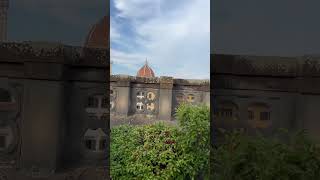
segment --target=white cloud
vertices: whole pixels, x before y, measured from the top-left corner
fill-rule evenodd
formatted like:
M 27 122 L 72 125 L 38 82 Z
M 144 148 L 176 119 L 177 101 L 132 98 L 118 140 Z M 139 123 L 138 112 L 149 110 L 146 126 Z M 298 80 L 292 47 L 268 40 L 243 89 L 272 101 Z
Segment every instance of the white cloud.
M 160 9 L 160 4 L 161 0 L 114 0 L 116 8 L 121 12 L 118 15 L 118 16 L 126 18 L 136 19 L 154 16 L 155 15 L 159 13 Z
M 127 68 L 133 70 L 131 71 L 136 71 L 139 66 L 143 63 L 143 55 L 139 54 L 129 53 L 127 53 L 113 49 L 111 49 L 110 54 L 110 58 L 113 63 L 117 65 L 117 64 L 125 66 Z
M 146 0 L 115 0 L 116 4 L 121 16 L 130 20 L 136 31 L 137 35 L 135 39 L 137 44 L 145 48 L 133 54 L 126 52 L 122 52 L 125 56 L 129 58 L 134 55 L 135 59 L 126 63 L 132 63 L 144 61 L 145 57 L 150 58 L 150 63 L 155 69 L 157 75 L 167 75 L 179 78 L 210 78 L 210 72 L 210 4 L 210 0 L 187 0 L 180 6 L 177 5 L 169 11 L 165 8 L 163 3 L 167 0 L 148 1 Z M 146 17 L 146 14 L 150 14 L 151 10 L 156 12 L 151 16 Z M 126 42 L 124 35 L 123 42 Z M 113 39 L 112 34 L 110 39 Z
M 117 25 L 114 21 L 114 20 L 111 19 L 110 26 L 110 36 L 111 38 L 112 36 L 111 41 L 115 42 L 119 42 L 121 38 L 121 34 L 118 30 Z

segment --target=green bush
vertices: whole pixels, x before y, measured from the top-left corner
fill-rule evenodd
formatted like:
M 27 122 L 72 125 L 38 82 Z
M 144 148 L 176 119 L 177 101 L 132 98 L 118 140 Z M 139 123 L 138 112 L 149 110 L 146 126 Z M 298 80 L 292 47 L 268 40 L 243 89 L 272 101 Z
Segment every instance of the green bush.
M 111 133 L 111 175 L 113 179 L 192 179 L 200 174 L 203 175 L 208 175 L 209 143 L 209 127 L 210 121 L 209 108 L 205 106 L 194 106 L 183 104 L 177 110 L 177 118 L 180 126 L 173 126 L 162 123 L 158 123 L 150 125 L 134 126 L 124 125 L 112 128 Z
M 267 138 L 262 136 L 249 136 L 236 130 L 235 132 L 227 133 L 224 143 L 217 146 L 211 153 L 211 168 L 213 172 L 212 179 L 227 180 L 307 180 L 315 180 L 320 178 L 320 152 L 318 147 L 308 139 L 305 133 L 301 132 L 293 136 L 288 134 L 286 143 L 275 136 L 271 138 Z
M 112 128 L 111 133 L 111 173 L 112 179 L 191 179 L 201 176 L 208 178 L 209 137 L 209 127 L 210 121 L 209 108 L 205 106 L 194 106 L 183 104 L 177 109 L 176 114 L 179 126 L 175 126 L 162 123 L 140 126 L 134 126 L 124 125 Z M 233 132 L 225 132 L 225 137 L 222 142 L 211 149 L 210 164 L 211 162 L 211 179 L 226 180 L 316 180 L 320 179 L 320 149 L 316 144 L 309 140 L 305 132 L 303 131 L 293 135 L 288 133 L 280 134 L 282 136 L 265 137 L 261 135 L 254 136 L 250 136 L 241 131 L 235 131 Z

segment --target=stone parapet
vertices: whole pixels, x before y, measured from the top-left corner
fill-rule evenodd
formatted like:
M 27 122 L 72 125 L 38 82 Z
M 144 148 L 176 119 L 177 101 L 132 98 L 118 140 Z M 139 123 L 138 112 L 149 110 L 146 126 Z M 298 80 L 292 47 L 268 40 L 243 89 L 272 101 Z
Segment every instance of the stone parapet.
M 214 74 L 222 74 L 245 75 L 265 76 L 286 77 L 320 77 L 320 56 L 309 56 L 287 57 L 265 56 L 254 56 L 232 55 L 216 54 L 212 54 L 211 57 L 212 66 L 211 71 Z
M 133 83 L 160 83 L 159 78 L 156 77 L 154 78 L 139 77 L 126 75 L 111 75 L 110 78 L 110 82 L 129 81 Z
M 172 89 L 173 85 L 173 78 L 171 77 L 162 76 L 161 78 L 160 76 L 160 89 Z
M 82 81 L 93 81 L 106 82 L 109 76 L 109 73 L 105 74 L 105 73 L 109 66 L 109 61 L 108 50 L 102 49 L 86 49 L 79 47 L 66 46 L 58 43 L 26 43 L 0 43 L 0 77 L 30 79 L 40 79 L 45 80 L 66 81 L 64 80 L 73 81 L 77 80 Z
M 215 122 L 215 127 L 230 130 L 234 128 L 243 128 L 250 133 L 255 133 L 257 130 L 262 133 L 268 135 L 274 134 L 280 128 L 284 128 L 295 132 L 302 129 L 306 130 L 314 140 L 319 140 L 319 130 L 320 124 L 317 118 L 319 115 L 320 89 L 320 56 L 281 57 L 263 56 L 251 56 L 229 55 L 215 54 L 211 56 L 211 78 L 212 82 L 211 90 L 212 96 L 211 96 L 214 109 L 211 116 Z M 228 112 L 228 117 L 225 112 Z
M 193 79 L 175 79 L 172 77 L 168 77 L 164 76 L 151 78 L 141 77 L 132 76 L 126 75 L 111 75 L 110 78 L 110 83 L 130 81 L 132 83 L 154 84 L 160 84 L 164 85 L 160 87 L 170 87 L 175 85 L 178 86 L 205 86 L 209 87 L 210 85 L 210 80 L 204 79 L 205 80 Z
M 174 84 L 181 85 L 195 85 L 206 86 L 210 86 L 210 80 L 205 79 L 201 80 L 195 79 L 174 79 L 173 82 Z
M 0 59 L 0 63 L 4 62 L 13 63 L 37 62 L 46 63 L 52 63 L 67 64 L 73 66 L 84 66 L 105 67 L 109 65 L 109 49 L 88 48 L 69 46 L 58 43 L 43 43 L 41 42 L 37 43 L 33 42 L 29 42 L 15 43 L 11 42 L 9 43 L 0 43 L 0 52 L 1 56 Z
M 112 106 L 111 111 L 112 116 L 111 119 L 113 125 L 116 125 L 127 122 L 120 120 L 125 117 L 130 119 L 130 118 L 139 116 L 139 122 L 146 123 L 150 121 L 150 119 L 169 121 L 174 119 L 175 112 L 180 103 L 187 101 L 187 102 L 195 104 L 205 104 L 210 105 L 210 80 L 184 79 L 175 79 L 172 77 L 163 76 L 159 77 L 150 77 L 152 78 L 130 76 L 126 75 L 112 75 L 110 78 L 110 85 L 112 90 L 111 101 Z M 133 121 L 137 123 L 137 120 Z
M 275 91 L 301 93 L 320 94 L 320 87 L 319 83 L 320 71 L 320 58 L 313 56 L 289 57 L 277 57 L 267 56 L 269 57 L 226 55 L 212 55 L 213 69 L 212 67 L 213 89 L 235 89 L 252 90 Z

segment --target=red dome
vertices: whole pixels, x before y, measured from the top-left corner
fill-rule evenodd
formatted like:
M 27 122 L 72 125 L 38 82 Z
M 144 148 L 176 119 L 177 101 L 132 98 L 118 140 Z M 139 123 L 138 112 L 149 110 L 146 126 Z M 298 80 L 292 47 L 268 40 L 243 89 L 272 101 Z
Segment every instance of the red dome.
M 85 47 L 92 48 L 109 48 L 109 19 L 106 15 L 104 18 L 94 25 L 92 27 L 88 35 L 87 36 L 85 44 Z
M 152 69 L 150 69 L 152 68 L 148 66 L 148 62 L 146 61 L 145 65 L 138 71 L 137 76 L 140 77 L 155 77 L 155 75 Z

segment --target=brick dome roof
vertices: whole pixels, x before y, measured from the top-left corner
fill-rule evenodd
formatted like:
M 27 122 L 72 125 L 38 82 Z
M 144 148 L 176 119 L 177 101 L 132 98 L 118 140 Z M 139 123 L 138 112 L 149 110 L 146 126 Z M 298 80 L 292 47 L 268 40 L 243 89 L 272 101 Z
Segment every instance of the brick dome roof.
M 155 75 L 151 67 L 149 67 L 147 60 L 145 64 L 142 68 L 141 67 L 137 74 L 138 77 L 155 77 Z
M 84 46 L 90 48 L 105 48 L 109 49 L 109 18 L 106 16 L 104 16 L 100 21 L 92 26 L 87 36 L 86 41 Z

